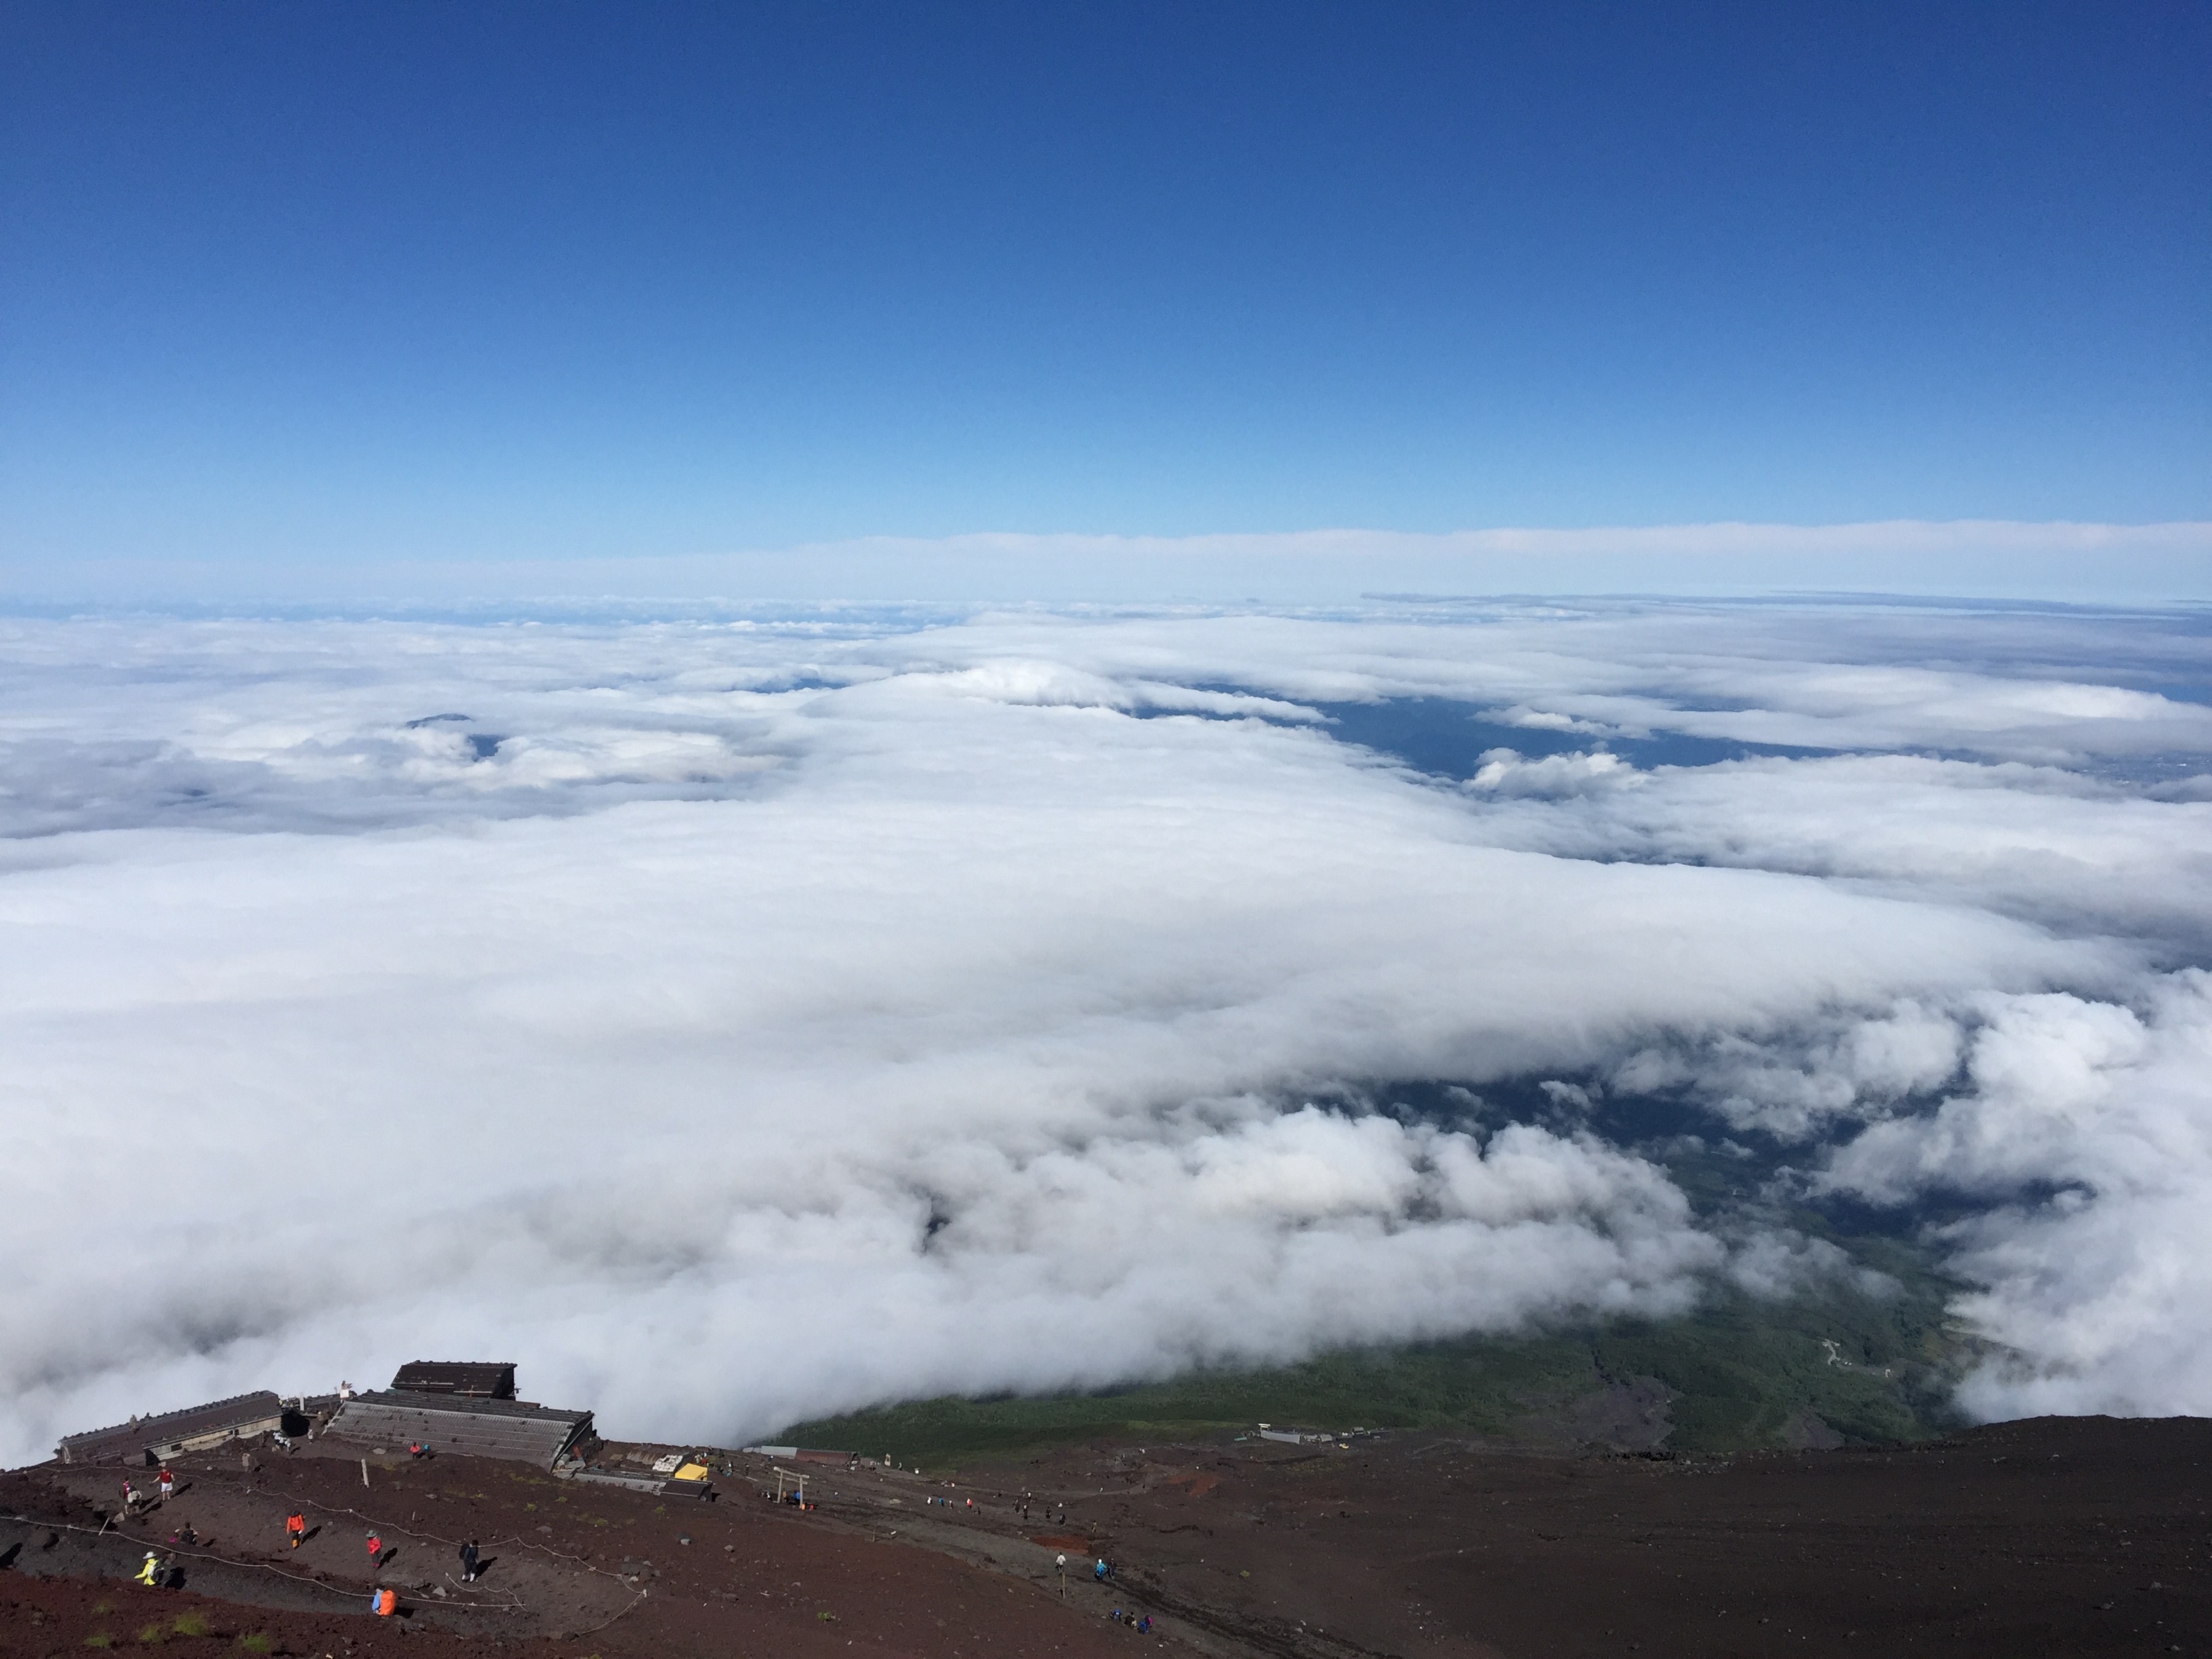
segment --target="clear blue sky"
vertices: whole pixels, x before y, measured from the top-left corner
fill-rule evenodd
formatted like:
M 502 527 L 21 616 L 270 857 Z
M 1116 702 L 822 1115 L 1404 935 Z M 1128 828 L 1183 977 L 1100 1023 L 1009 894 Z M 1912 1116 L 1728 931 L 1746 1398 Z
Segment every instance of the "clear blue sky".
M 0 522 L 16 560 L 234 556 L 287 561 L 684 553 L 860 535 L 1006 530 L 1132 532 L 1983 517 L 2139 520 L 2211 517 L 2212 12 L 2200 4 L 1259 5 L 106 4 L 64 0 L 4 9 Z

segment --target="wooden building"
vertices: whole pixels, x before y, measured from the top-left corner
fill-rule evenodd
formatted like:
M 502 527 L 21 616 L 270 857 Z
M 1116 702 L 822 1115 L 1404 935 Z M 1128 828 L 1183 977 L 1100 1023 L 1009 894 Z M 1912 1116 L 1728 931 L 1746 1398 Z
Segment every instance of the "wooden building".
M 564 1455 L 579 1455 L 598 1444 L 589 1410 L 557 1410 L 511 1400 L 483 1399 L 395 1389 L 357 1395 L 343 1402 L 324 1435 L 398 1451 L 419 1444 L 431 1451 L 523 1462 L 550 1468 Z
M 231 1441 L 283 1431 L 288 1409 L 273 1392 L 262 1391 L 64 1437 L 57 1445 L 57 1455 L 64 1464 L 140 1463 L 153 1465 L 191 1452 L 213 1449 Z
M 488 1400 L 511 1401 L 516 1398 L 515 1364 L 506 1362 L 434 1362 L 416 1360 L 402 1366 L 390 1385 L 391 1389 Z

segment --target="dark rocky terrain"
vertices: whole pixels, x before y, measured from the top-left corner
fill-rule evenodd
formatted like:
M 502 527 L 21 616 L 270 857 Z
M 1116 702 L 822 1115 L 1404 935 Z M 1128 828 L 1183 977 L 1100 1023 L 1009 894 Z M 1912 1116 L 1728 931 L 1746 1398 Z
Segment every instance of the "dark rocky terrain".
M 189 1460 L 171 1504 L 118 1529 L 106 1523 L 123 1471 L 34 1468 L 1 1477 L 0 1656 L 81 1654 L 100 1640 L 190 1651 L 646 1656 L 732 1653 L 1079 1656 L 1146 1646 L 1188 1654 L 1310 1659 L 1445 1656 L 2075 1655 L 2197 1653 L 2212 1647 L 2212 1422 L 2087 1419 L 2002 1424 L 1917 1445 L 1697 1455 L 1555 1455 L 1503 1449 L 1434 1431 L 1296 1446 L 1247 1439 L 1072 1447 L 929 1478 L 868 1466 L 807 1464 L 811 1510 L 770 1502 L 775 1465 L 732 1455 L 713 1504 L 574 1486 L 515 1464 L 371 1456 L 366 1487 L 356 1449 L 325 1443 L 241 1472 L 235 1453 Z M 126 1582 L 143 1554 L 188 1519 L 201 1542 L 175 1553 L 185 1587 L 151 1591 Z M 404 1618 L 370 1619 L 365 1533 L 373 1525 L 397 1552 L 375 1575 L 403 1590 Z M 480 1584 L 458 1584 L 455 1550 L 473 1535 L 492 1562 Z M 299 1504 L 319 1531 L 296 1556 L 283 1541 L 283 1515 Z M 1154 1617 L 1149 1638 L 1109 1616 L 1117 1608 Z M 1091 1575 L 1102 1554 L 1115 1569 L 1103 1586 Z

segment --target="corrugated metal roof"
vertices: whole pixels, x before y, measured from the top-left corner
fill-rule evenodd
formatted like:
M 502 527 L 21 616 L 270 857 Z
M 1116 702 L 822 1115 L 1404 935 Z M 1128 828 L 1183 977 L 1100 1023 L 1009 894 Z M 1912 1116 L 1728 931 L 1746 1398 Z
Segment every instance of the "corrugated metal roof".
M 395 1390 L 453 1395 L 490 1400 L 513 1400 L 516 1394 L 515 1365 L 513 1362 L 436 1362 L 416 1360 L 402 1366 L 390 1386 Z
M 420 1442 L 432 1450 L 532 1462 L 549 1467 L 568 1447 L 591 1432 L 592 1413 L 589 1410 L 560 1410 L 508 1401 L 484 1400 L 394 1390 L 359 1394 L 343 1404 L 325 1433 L 359 1443 L 381 1444 L 398 1449 Z
M 58 1452 L 65 1462 L 99 1462 L 143 1456 L 148 1448 L 213 1433 L 259 1425 L 283 1418 L 284 1408 L 278 1396 L 269 1391 L 261 1391 L 64 1437 L 58 1444 Z

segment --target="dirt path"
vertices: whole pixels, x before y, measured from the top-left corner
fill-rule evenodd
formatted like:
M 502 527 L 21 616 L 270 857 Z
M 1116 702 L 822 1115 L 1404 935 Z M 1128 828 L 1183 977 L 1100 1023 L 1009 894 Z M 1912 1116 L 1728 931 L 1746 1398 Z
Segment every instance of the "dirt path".
M 70 1577 L 132 1584 L 149 1548 L 155 1549 L 171 1566 L 167 1586 L 241 1605 L 325 1613 L 362 1611 L 367 1592 L 341 1588 L 268 1567 L 235 1562 L 215 1555 L 105 1529 L 0 1518 L 0 1562 L 22 1573 L 44 1577 Z
M 147 1548 L 172 1549 L 167 1540 L 187 1524 L 199 1541 L 176 1553 L 210 1582 L 295 1583 L 305 1601 L 246 1600 L 270 1606 L 325 1606 L 333 1596 L 365 1608 L 374 1588 L 392 1586 L 422 1623 L 481 1634 L 495 1630 L 505 1636 L 567 1633 L 601 1626 L 628 1610 L 639 1595 L 618 1572 L 561 1553 L 516 1528 L 477 1528 L 452 1513 L 456 1498 L 473 1498 L 487 1470 L 451 1460 L 441 1481 L 420 1465 L 412 1481 L 401 1478 L 401 1463 L 369 1458 L 370 1485 L 358 1484 L 356 1456 L 264 1455 L 250 1475 L 226 1456 L 179 1461 L 179 1488 L 172 1498 L 110 1527 L 108 1536 L 130 1539 L 134 1566 Z M 91 1510 L 118 1506 L 121 1473 L 98 1468 L 56 1472 L 54 1483 Z M 460 1545 L 472 1536 L 480 1541 L 484 1569 L 477 1583 L 465 1583 L 458 1559 Z M 284 1518 L 296 1510 L 310 1523 L 306 1542 L 295 1549 L 288 1541 Z M 366 1546 L 372 1532 L 384 1547 L 373 1565 Z
M 613 1487 L 579 1487 L 526 1467 L 464 1458 L 368 1460 L 370 1486 L 362 1488 L 358 1457 L 264 1455 L 249 1479 L 232 1455 L 178 1466 L 183 1482 L 169 1505 L 125 1524 L 123 1542 L 102 1546 L 134 1566 L 148 1544 L 188 1519 L 218 1566 L 243 1576 L 299 1572 L 314 1582 L 302 1591 L 360 1609 L 309 1626 L 300 1610 L 271 1607 L 264 1621 L 295 1654 L 363 1653 L 386 1637 L 366 1613 L 369 1573 L 363 1535 L 371 1522 L 399 1552 L 380 1577 L 407 1587 L 410 1646 L 480 1620 L 462 1650 L 482 1651 L 488 1626 L 508 1645 L 549 1637 L 581 1637 L 546 1650 L 580 1659 L 644 1659 L 770 1650 L 789 1659 L 1098 1659 L 1148 1644 L 1094 1610 L 1061 1602 L 1040 1583 L 994 1564 L 1000 1545 L 938 1535 L 921 1541 L 894 1504 L 881 1525 L 847 1503 L 804 1513 L 748 1497 L 740 1480 L 721 1503 L 662 1499 Z M 124 1472 L 43 1468 L 0 1477 L 0 1507 L 98 1534 Z M 38 1614 L 41 1629 L 107 1630 L 143 1614 L 112 1577 L 46 1577 L 22 1583 L 24 1620 Z M 458 1540 L 472 1535 L 492 1559 L 481 1594 L 519 1607 L 465 1606 L 445 1579 Z M 295 1556 L 283 1540 L 283 1518 L 296 1504 L 321 1530 Z M 0 1630 L 0 1655 L 61 1653 L 68 1644 L 15 1646 Z M 254 1577 L 225 1578 L 225 1590 L 247 1595 Z M 112 1572 L 106 1559 L 78 1565 Z

